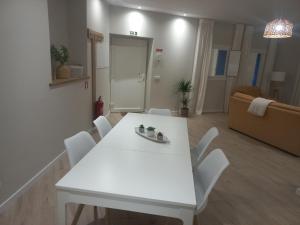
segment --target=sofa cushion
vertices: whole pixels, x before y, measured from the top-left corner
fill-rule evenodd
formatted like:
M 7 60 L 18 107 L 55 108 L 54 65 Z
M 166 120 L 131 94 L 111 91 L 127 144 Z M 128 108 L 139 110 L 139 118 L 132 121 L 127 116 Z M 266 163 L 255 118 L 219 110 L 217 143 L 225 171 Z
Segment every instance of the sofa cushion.
M 259 88 L 251 86 L 240 86 L 235 88 L 234 88 L 232 92 L 232 94 L 236 93 L 237 92 L 241 93 L 255 97 L 261 97 L 262 95 L 261 90 Z
M 256 98 L 254 97 L 253 96 L 238 92 L 237 92 L 232 96 L 246 100 L 251 101 Z
M 300 107 L 289 105 L 282 103 L 278 102 L 275 102 L 271 103 L 271 106 L 287 110 L 298 112 L 300 113 Z
M 300 107 L 290 105 L 274 101 L 275 102 L 272 102 L 269 106 L 282 109 L 287 110 L 293 111 L 299 113 L 300 113 Z M 235 92 L 233 96 L 244 100 L 249 101 L 249 104 L 254 98 L 255 100 L 255 97 L 245 94 L 239 92 Z

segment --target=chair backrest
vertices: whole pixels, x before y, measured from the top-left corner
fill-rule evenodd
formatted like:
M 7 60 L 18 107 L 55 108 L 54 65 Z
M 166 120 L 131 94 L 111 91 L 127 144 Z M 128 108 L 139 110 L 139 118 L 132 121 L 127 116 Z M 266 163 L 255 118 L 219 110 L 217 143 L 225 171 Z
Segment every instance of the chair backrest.
M 93 122 L 95 125 L 98 131 L 101 138 L 105 138 L 104 137 L 112 128 L 111 124 L 109 122 L 106 118 L 107 117 L 101 116 L 100 116 L 95 120 Z
M 203 204 L 205 204 L 210 193 L 218 180 L 225 169 L 229 166 L 229 162 L 222 150 L 218 149 L 216 149 L 209 153 L 209 154 L 194 171 L 194 179 L 196 195 L 197 203 L 197 210 L 203 209 L 202 208 Z
M 196 147 L 193 151 L 196 151 L 197 159 L 197 160 L 193 161 L 196 163 L 192 166 L 194 167 L 198 165 L 201 161 L 203 157 L 205 152 L 210 144 L 219 134 L 219 132 L 217 128 L 215 127 L 211 127 L 201 139 L 198 143 Z
M 85 131 L 81 131 L 73 136 L 68 138 L 64 140 L 65 147 L 67 151 L 68 157 L 70 162 L 70 166 L 72 167 L 86 155 L 96 144 L 96 143 L 92 137 L 89 133 Z
M 150 110 L 149 108 L 148 114 L 152 114 L 166 116 L 172 116 L 171 110 L 169 109 L 163 109 L 155 108 L 151 108 Z

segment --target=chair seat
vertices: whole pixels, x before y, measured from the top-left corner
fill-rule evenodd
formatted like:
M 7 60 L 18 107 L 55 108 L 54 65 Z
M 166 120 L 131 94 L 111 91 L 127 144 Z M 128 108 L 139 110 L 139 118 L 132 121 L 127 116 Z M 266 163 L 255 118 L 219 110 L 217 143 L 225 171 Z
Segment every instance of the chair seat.
M 193 173 L 195 189 L 195 194 L 196 198 L 197 206 L 195 210 L 195 214 L 199 213 L 205 208 L 207 203 L 208 197 L 224 170 L 229 166 L 229 162 L 225 155 L 221 149 L 216 149 L 209 153 L 209 154 L 200 164 L 200 165 L 193 169 Z
M 172 116 L 172 113 L 170 109 L 165 109 L 155 108 L 151 108 L 150 110 L 149 108 L 148 114 L 151 114 L 165 116 Z

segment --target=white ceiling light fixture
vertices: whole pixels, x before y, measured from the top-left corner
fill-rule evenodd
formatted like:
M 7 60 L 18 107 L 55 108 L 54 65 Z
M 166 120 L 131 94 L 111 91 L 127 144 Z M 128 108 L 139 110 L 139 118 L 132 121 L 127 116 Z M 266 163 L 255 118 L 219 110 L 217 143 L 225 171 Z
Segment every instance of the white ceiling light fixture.
M 142 7 L 140 6 L 138 6 L 138 9 L 142 9 Z
M 293 31 L 293 23 L 292 23 L 286 19 L 275 19 L 267 24 L 265 30 L 264 34 L 264 38 L 287 38 L 292 37 Z
M 185 13 L 182 15 L 185 17 L 188 15 Z

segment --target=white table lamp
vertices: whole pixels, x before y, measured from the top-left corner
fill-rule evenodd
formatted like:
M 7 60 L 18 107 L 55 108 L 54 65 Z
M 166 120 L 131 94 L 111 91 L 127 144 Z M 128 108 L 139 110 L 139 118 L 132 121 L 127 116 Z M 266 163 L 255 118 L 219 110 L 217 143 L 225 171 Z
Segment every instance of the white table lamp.
M 279 82 L 283 82 L 285 81 L 286 73 L 287 72 L 272 72 L 271 81 Z

